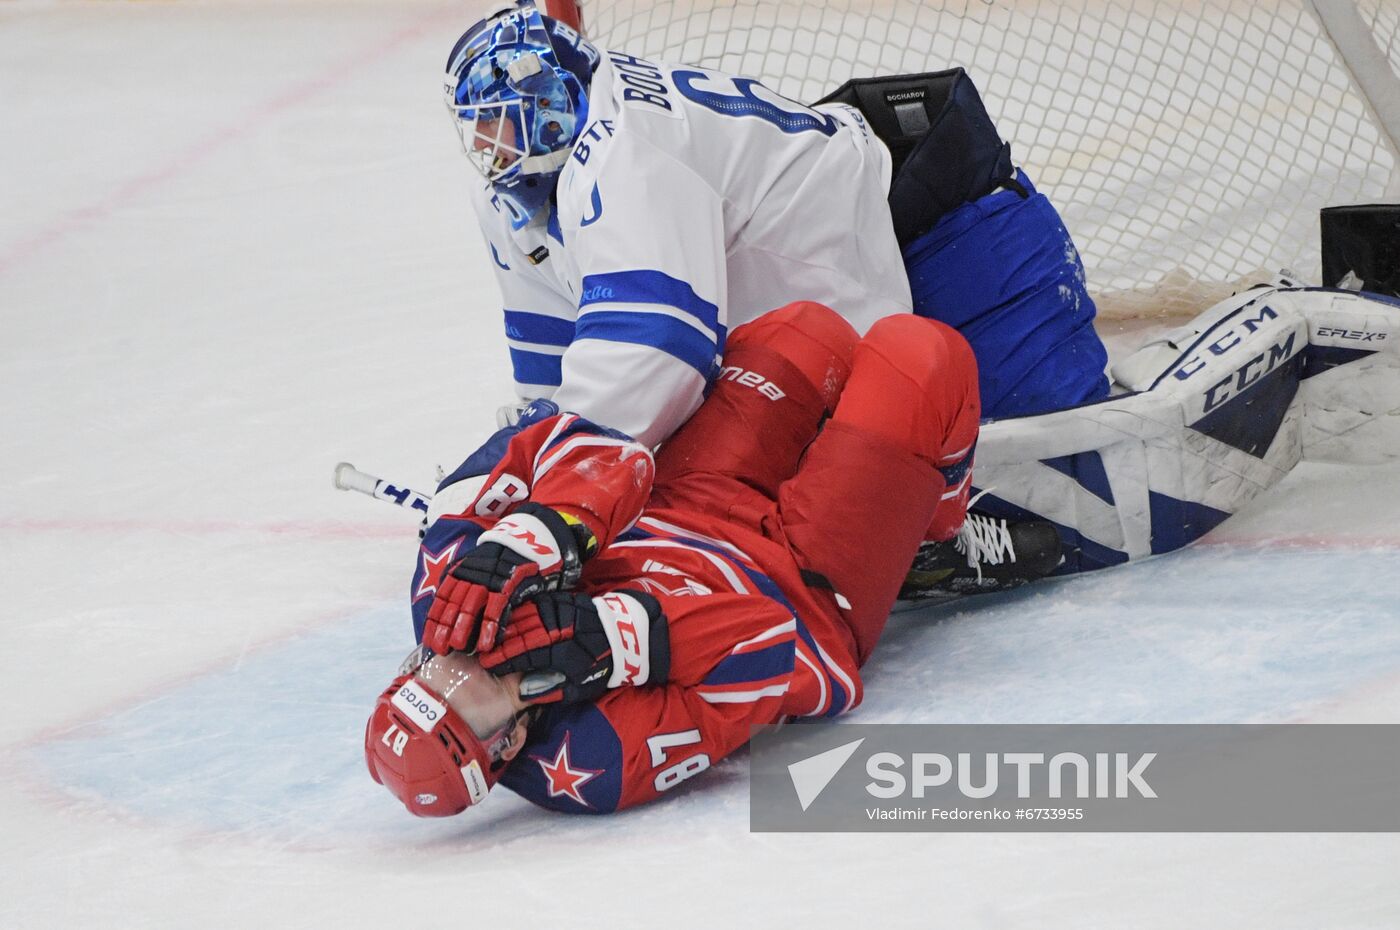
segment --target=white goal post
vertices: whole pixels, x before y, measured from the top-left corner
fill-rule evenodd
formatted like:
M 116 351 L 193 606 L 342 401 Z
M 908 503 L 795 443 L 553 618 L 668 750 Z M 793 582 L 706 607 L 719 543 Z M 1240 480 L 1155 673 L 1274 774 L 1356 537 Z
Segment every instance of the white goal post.
M 1188 312 L 1285 266 L 1309 281 L 1320 279 L 1318 212 L 1324 206 L 1400 199 L 1400 0 L 777 0 L 547 0 L 549 12 L 578 24 L 597 44 L 667 61 L 693 63 L 752 76 L 794 99 L 816 100 L 850 77 L 964 67 L 973 77 L 1014 156 L 1057 205 L 1082 251 L 1092 289 L 1106 317 Z

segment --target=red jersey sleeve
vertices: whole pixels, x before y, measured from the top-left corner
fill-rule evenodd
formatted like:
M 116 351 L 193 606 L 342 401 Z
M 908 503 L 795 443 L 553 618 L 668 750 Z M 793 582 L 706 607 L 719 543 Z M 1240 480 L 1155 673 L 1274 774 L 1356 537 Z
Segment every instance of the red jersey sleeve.
M 602 549 L 638 519 L 651 491 L 655 468 L 650 450 L 622 434 L 602 428 L 576 415 L 564 414 L 536 423 L 517 434 L 471 507 L 471 513 L 494 520 L 523 498 L 579 517 L 596 536 Z
M 793 678 L 797 643 L 796 620 L 780 603 L 764 597 L 714 594 L 659 597 L 668 619 L 671 641 L 671 673 L 665 685 L 618 688 L 591 704 L 545 707 L 530 729 L 529 740 L 506 773 L 503 784 L 539 805 L 567 812 L 607 812 L 649 801 L 705 770 L 748 741 L 751 726 L 776 722 Z
M 410 603 L 417 637 L 421 640 L 424 623 L 438 584 L 448 565 L 474 547 L 480 534 L 524 499 L 569 513 L 585 524 L 603 549 L 637 520 L 651 491 L 655 467 L 650 450 L 622 434 L 599 427 L 576 415 L 565 414 L 548 418 L 515 434 L 474 498 L 454 512 L 444 513 L 428 528 L 421 545 L 410 589 Z

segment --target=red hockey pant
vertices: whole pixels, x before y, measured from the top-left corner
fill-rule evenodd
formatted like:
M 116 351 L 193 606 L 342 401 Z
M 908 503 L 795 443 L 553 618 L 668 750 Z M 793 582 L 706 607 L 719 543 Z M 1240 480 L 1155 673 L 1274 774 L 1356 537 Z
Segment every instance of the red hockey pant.
M 841 611 L 863 664 L 878 639 L 920 540 L 951 538 L 964 519 L 979 416 L 976 363 L 966 339 L 944 324 L 907 314 L 879 320 L 863 339 L 834 311 L 814 303 L 799 301 L 735 329 L 727 343 L 722 374 L 700 410 L 659 450 L 655 493 L 669 506 L 695 507 L 756 523 L 767 537 L 787 544 L 801 568 L 823 575 L 851 606 Z

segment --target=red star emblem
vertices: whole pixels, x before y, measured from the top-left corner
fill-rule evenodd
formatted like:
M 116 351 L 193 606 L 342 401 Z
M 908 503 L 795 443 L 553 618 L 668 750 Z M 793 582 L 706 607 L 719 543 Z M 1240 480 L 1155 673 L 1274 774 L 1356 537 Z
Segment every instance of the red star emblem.
M 458 539 L 439 553 L 433 554 L 425 546 L 421 550 L 422 569 L 423 577 L 413 594 L 413 603 L 435 592 L 443 574 L 455 555 L 462 540 Z
M 590 780 L 602 773 L 602 770 L 575 769 L 571 766 L 569 756 L 569 743 L 570 733 L 566 733 L 552 761 L 540 756 L 532 756 L 539 764 L 548 782 L 548 794 L 550 798 L 566 796 L 586 807 L 592 808 L 591 804 L 582 797 L 579 789 Z

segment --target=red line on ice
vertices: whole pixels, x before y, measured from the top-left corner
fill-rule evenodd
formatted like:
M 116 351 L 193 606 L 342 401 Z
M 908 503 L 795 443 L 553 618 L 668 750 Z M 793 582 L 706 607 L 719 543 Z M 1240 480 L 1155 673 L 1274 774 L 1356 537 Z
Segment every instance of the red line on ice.
M 305 103 L 336 85 L 348 74 L 366 69 L 400 46 L 418 37 L 449 17 L 460 20 L 464 15 L 457 4 L 437 8 L 372 46 L 358 50 L 335 61 L 319 75 L 294 85 L 260 104 L 249 113 L 190 146 L 166 163 L 122 182 L 113 192 L 95 202 L 75 209 L 0 254 L 0 275 L 46 248 L 105 218 L 198 166 L 227 144 L 249 135 L 285 111 Z
M 359 524 L 335 521 L 298 521 L 168 520 L 105 518 L 50 519 L 46 518 L 0 518 L 0 531 L 43 532 L 156 533 L 178 536 L 202 536 L 247 533 L 318 539 L 412 539 L 413 523 L 407 519 L 397 524 Z

